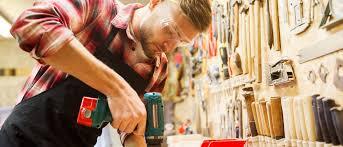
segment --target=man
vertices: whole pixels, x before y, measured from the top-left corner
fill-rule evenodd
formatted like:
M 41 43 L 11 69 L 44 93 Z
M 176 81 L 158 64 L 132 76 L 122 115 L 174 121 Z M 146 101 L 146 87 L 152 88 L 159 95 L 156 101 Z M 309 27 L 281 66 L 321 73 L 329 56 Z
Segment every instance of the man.
M 28 142 L 35 146 L 50 146 L 55 139 L 68 134 L 68 131 L 63 134 L 57 134 L 51 139 L 47 136 L 39 136 L 40 130 L 31 134 L 25 134 L 25 129 L 31 127 L 27 125 L 22 128 L 14 125 L 19 121 L 24 124 L 28 121 L 34 121 L 35 118 L 25 120 L 22 116 L 30 115 L 32 105 L 39 105 L 39 110 L 36 114 L 47 111 L 47 115 L 56 115 L 60 109 L 49 112 L 49 108 L 43 109 L 45 103 L 31 104 L 38 95 L 47 93 L 57 85 L 63 85 L 64 80 L 69 77 L 74 77 L 106 96 L 113 120 L 110 125 L 123 133 L 132 133 L 128 140 L 141 145 L 145 143 L 143 138 L 146 122 L 146 112 L 145 107 L 141 100 L 143 93 L 136 90 L 124 78 L 125 74 L 120 75 L 117 70 L 113 70 L 92 54 L 97 53 L 100 47 L 108 49 L 115 59 L 120 59 L 130 67 L 142 78 L 147 81 L 145 92 L 153 91 L 158 92 L 162 91 L 166 78 L 168 61 L 165 54 L 178 46 L 191 43 L 193 38 L 208 28 L 211 20 L 211 10 L 209 0 L 152 0 L 145 6 L 138 4 L 122 5 L 118 0 L 37 0 L 32 8 L 25 10 L 14 23 L 11 30 L 12 35 L 18 40 L 20 47 L 38 61 L 19 96 L 22 101 L 17 106 L 23 103 L 21 108 L 13 111 L 17 119 L 10 119 L 0 132 L 0 144 L 19 146 L 18 140 L 12 139 L 10 127 L 15 132 L 13 136 L 24 144 Z M 81 141 L 93 144 L 94 136 L 83 140 L 81 135 Z M 64 99 L 61 103 L 68 105 L 69 99 Z M 51 123 L 47 127 L 53 128 L 55 124 Z M 65 107 L 57 104 L 53 107 Z M 60 138 L 62 142 L 69 138 Z M 37 141 L 37 137 L 43 138 Z M 50 105 L 48 100 L 46 104 Z M 44 139 L 48 140 L 43 143 Z M 82 144 L 86 146 L 90 144 Z

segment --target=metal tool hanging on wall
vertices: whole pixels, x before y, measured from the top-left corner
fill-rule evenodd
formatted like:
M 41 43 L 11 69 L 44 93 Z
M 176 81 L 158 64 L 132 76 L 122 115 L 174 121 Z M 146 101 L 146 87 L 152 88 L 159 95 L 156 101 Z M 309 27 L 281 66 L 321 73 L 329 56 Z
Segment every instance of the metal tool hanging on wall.
M 248 56 L 247 35 L 248 37 L 247 32 L 248 34 L 246 27 L 246 23 L 248 23 L 246 16 L 247 17 L 248 6 L 244 4 L 243 3 L 240 9 L 241 26 L 240 29 L 241 34 L 240 34 L 242 50 L 243 53 L 242 58 L 242 68 L 243 74 L 247 74 L 249 73 L 248 66 Z
M 201 74 L 202 70 L 202 61 L 203 63 L 202 56 L 202 49 L 198 49 L 198 50 L 193 56 L 191 59 L 192 65 L 192 76 L 194 77 L 200 74 Z
M 255 119 L 254 119 L 252 107 L 253 107 L 252 104 L 255 100 L 254 94 L 253 87 L 245 87 L 243 88 L 242 89 L 242 95 L 245 99 L 246 108 L 247 112 L 248 118 L 250 129 L 251 134 L 252 136 L 256 136 L 258 135 L 256 125 Z
M 325 117 L 328 130 L 329 130 L 329 136 L 331 141 L 333 145 L 339 145 L 339 142 L 336 131 L 335 130 L 335 125 L 334 127 L 332 116 L 330 110 L 332 108 L 338 106 L 335 102 L 335 100 L 331 98 L 330 98 L 327 97 L 322 100 L 323 104 L 324 112 Z
M 227 17 L 225 12 L 224 5 L 218 3 L 217 7 L 218 23 L 217 21 L 218 27 L 219 31 L 220 29 L 218 36 L 220 41 L 219 46 L 218 46 L 222 62 L 222 67 L 224 78 L 224 79 L 228 79 L 230 77 L 228 61 L 228 52 L 227 52 L 230 45 L 228 45 L 227 38 L 230 36 L 226 36 L 230 33 L 226 33 L 230 30 L 228 29 L 226 29 L 227 23 L 228 25 L 227 21 L 226 17 Z
M 308 81 L 309 81 L 313 84 L 314 84 L 317 78 L 317 77 L 314 71 L 313 70 L 309 70 L 306 77 Z
M 239 75 L 243 73 L 242 69 L 242 65 L 240 56 L 236 51 L 237 48 L 239 43 L 239 29 L 243 29 L 241 28 L 239 28 L 239 6 L 241 3 L 241 1 L 239 0 L 233 0 L 231 4 L 232 11 L 231 16 L 233 16 L 233 24 L 231 28 L 233 28 L 233 34 L 234 34 L 232 38 L 232 49 L 231 47 L 232 52 L 230 53 L 229 64 L 231 76 L 235 76 Z
M 205 122 L 200 124 L 204 124 L 205 125 L 201 125 L 201 133 L 205 136 L 209 136 L 209 132 L 210 132 L 208 125 L 209 126 L 208 120 L 208 116 L 207 103 L 204 96 L 204 93 L 202 85 L 203 85 L 203 81 L 198 81 L 196 85 L 195 84 L 196 95 L 200 101 L 201 111 L 205 116 L 204 115 Z
M 217 37 L 218 33 L 216 21 L 217 17 L 216 19 L 216 13 L 217 1 L 213 1 L 212 5 L 211 6 L 212 12 L 211 16 L 212 14 L 212 20 L 211 27 L 209 31 L 209 38 L 210 36 L 209 43 L 209 57 L 212 57 L 217 55 Z
M 341 106 L 336 106 L 338 107 L 334 107 L 330 109 L 332 115 L 333 123 L 335 127 L 336 132 L 339 140 L 340 144 L 343 145 L 343 124 L 342 126 L 343 122 L 343 107 Z
M 232 41 L 232 47 L 234 48 L 238 47 L 239 41 L 239 33 L 238 33 L 240 28 L 239 27 L 239 21 L 238 23 L 239 17 L 239 5 L 241 4 L 241 0 L 231 0 L 231 11 L 232 9 L 231 14 L 232 19 L 233 17 L 231 24 L 230 23 L 232 30 L 233 34 Z
M 303 4 L 302 0 L 290 0 L 289 6 L 292 13 L 290 14 L 293 14 L 293 23 L 291 27 L 291 32 L 295 34 L 298 34 L 306 30 L 310 23 L 308 19 L 309 18 L 304 17 Z
M 235 113 L 236 127 L 236 138 L 243 138 L 243 122 L 242 117 L 243 119 L 242 114 L 243 116 L 242 109 L 242 101 L 236 97 L 235 104 L 235 111 L 234 115 Z
M 274 40 L 273 37 L 273 31 L 271 19 L 270 8 L 269 3 L 270 5 L 270 0 L 264 0 L 263 3 L 263 12 L 262 12 L 264 16 L 263 15 L 264 26 L 265 24 L 264 29 L 264 36 L 266 39 L 266 43 L 270 46 L 268 47 L 272 48 L 273 40 Z M 277 50 L 276 47 L 275 50 Z
M 338 89 L 342 91 L 343 91 L 343 60 L 339 58 L 336 59 L 336 64 L 333 71 L 334 74 L 333 83 L 337 89 Z
M 230 55 L 230 59 L 229 61 L 231 62 L 229 62 L 231 74 L 233 76 L 241 75 L 243 73 L 242 68 L 242 63 L 240 55 L 236 52 L 235 52 Z M 235 49 L 234 51 L 236 51 Z
M 343 23 L 343 4 L 341 0 L 329 0 L 327 4 L 324 12 L 323 17 L 319 26 L 319 27 L 328 29 L 332 27 L 336 26 Z
M 323 136 L 323 135 L 320 122 L 319 118 L 317 99 L 320 95 L 319 94 L 315 94 L 311 96 L 312 98 L 312 108 L 314 115 L 315 123 L 314 121 L 315 125 L 316 137 L 316 141 L 321 142 L 323 142 L 324 141 Z
M 270 70 L 269 85 L 273 86 L 274 85 L 280 85 L 289 83 L 295 80 L 295 75 L 292 67 L 292 63 L 291 60 L 287 59 L 282 59 L 280 60 L 274 64 L 273 63 L 270 67 Z
M 303 32 L 310 26 L 311 20 L 311 14 L 312 0 L 309 0 L 310 4 L 309 5 L 308 4 L 309 8 L 306 14 L 304 11 L 303 1 L 301 0 L 290 0 L 289 3 L 289 9 L 293 17 L 293 22 L 290 29 L 291 33 L 295 34 L 299 34 Z M 306 15 L 307 13 L 307 17 Z
M 317 110 L 319 121 L 321 132 L 323 136 L 323 141 L 325 141 L 327 143 L 331 143 L 331 139 L 329 135 L 329 131 L 327 127 L 325 116 L 324 108 L 323 105 L 323 101 L 321 101 L 325 98 L 320 96 L 316 100 L 317 106 Z
M 207 71 L 207 75 L 209 78 L 211 84 L 217 84 L 219 82 L 220 76 L 220 70 L 218 65 L 216 64 L 211 64 L 213 65 L 209 65 Z
M 323 62 L 318 69 L 318 74 L 323 83 L 326 83 L 327 81 L 327 77 L 329 73 L 328 69 L 323 65 Z
M 242 103 L 240 99 L 238 97 L 238 89 L 235 89 L 232 91 L 233 93 L 232 99 L 230 99 L 229 104 L 229 111 L 231 111 L 231 117 L 229 117 L 231 125 L 231 130 L 232 136 L 230 137 L 238 138 L 242 138 L 243 136 L 243 128 L 242 111 Z

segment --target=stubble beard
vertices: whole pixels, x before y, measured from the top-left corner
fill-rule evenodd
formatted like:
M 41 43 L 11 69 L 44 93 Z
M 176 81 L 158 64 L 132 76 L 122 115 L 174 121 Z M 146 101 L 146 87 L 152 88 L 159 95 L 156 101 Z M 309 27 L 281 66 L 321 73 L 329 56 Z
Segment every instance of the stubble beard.
M 145 55 L 149 58 L 152 58 L 150 59 L 154 58 L 155 54 L 154 56 L 155 52 L 154 54 L 152 47 L 153 48 L 151 44 L 153 43 L 150 41 L 149 41 L 152 36 L 152 33 L 148 32 L 147 30 L 141 29 L 140 32 L 141 38 L 140 42 Z

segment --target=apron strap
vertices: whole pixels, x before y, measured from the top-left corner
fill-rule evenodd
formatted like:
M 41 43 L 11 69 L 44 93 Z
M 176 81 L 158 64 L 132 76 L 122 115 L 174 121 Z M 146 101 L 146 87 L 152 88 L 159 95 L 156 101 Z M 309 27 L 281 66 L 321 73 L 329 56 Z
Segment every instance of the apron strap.
M 105 45 L 101 46 L 97 48 L 96 49 L 94 56 L 105 64 L 125 79 L 138 94 L 142 94 L 145 93 L 145 90 L 149 83 L 149 81 L 144 79 L 135 71 L 128 65 L 123 61 L 121 56 L 113 53 L 108 50 L 109 46 L 113 39 L 116 35 L 118 33 L 118 29 L 112 26 L 109 36 L 105 41 Z

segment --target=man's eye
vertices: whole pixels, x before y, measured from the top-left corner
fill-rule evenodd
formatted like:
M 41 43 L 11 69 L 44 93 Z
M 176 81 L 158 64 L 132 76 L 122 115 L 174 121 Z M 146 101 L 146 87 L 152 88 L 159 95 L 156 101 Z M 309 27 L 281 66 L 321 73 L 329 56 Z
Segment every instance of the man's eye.
M 173 38 L 177 37 L 177 34 L 173 31 L 172 30 L 172 29 L 168 27 L 169 28 L 165 28 L 165 32 L 168 36 L 168 38 Z
M 173 32 L 169 29 L 168 28 L 167 33 L 168 35 L 172 37 L 173 36 Z

